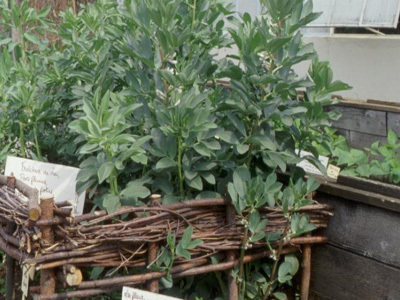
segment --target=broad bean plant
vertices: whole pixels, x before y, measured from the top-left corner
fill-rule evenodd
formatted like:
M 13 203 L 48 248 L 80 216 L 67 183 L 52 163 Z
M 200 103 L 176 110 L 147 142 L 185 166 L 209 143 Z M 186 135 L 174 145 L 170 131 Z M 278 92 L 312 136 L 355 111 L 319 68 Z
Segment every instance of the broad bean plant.
M 47 10 L 37 11 L 29 7 L 29 0 L 19 5 L 0 0 L 0 128 L 1 160 L 8 154 L 79 166 L 78 191 L 87 190 L 93 206 L 113 212 L 123 205 L 142 205 L 151 193 L 162 194 L 163 204 L 195 198 L 229 195 L 238 215 L 242 217 L 246 230 L 243 240 L 240 266 L 235 272 L 240 288 L 241 299 L 285 298 L 280 285 L 290 283 L 299 266 L 294 255 L 281 258 L 278 250 L 271 266 L 264 264 L 253 265 L 253 270 L 243 267 L 244 250 L 252 243 L 264 240 L 267 248 L 271 242 L 302 234 L 314 229 L 307 218 L 296 213 L 297 209 L 310 202 L 304 197 L 318 187 L 313 181 L 304 181 L 296 164 L 304 158 L 324 170 L 318 159 L 318 145 L 329 147 L 329 137 L 322 132 L 338 114 L 323 109 L 332 102 L 332 93 L 349 88 L 346 84 L 334 80 L 328 63 L 319 61 L 312 44 L 304 44 L 300 29 L 318 17 L 319 13 L 313 13 L 312 0 L 260 0 L 261 16 L 238 15 L 228 0 L 126 0 L 122 2 L 99 0 L 75 13 L 72 9 L 62 12 L 62 24 L 53 24 L 46 19 Z M 187 257 L 190 249 L 202 241 L 191 241 L 189 228 L 184 239 L 175 247 L 174 233 L 170 234 L 166 247 L 154 267 L 165 270 L 171 267 L 175 255 Z M 258 210 L 263 205 L 282 208 L 287 220 L 286 230 L 269 235 L 263 234 L 269 220 L 262 219 Z M 185 282 L 184 292 L 195 297 L 215 284 L 205 280 L 195 283 Z M 290 185 L 285 186 L 277 180 L 276 170 L 291 173 Z M 295 65 L 309 61 L 310 67 L 307 76 L 301 77 L 295 71 Z M 46 30 L 58 38 L 51 43 L 44 38 Z M 314 154 L 300 158 L 300 150 L 306 150 Z M 168 275 L 163 282 L 170 288 L 172 279 Z M 217 274 L 218 281 L 222 290 L 221 275 Z M 227 49 L 233 54 L 224 56 Z

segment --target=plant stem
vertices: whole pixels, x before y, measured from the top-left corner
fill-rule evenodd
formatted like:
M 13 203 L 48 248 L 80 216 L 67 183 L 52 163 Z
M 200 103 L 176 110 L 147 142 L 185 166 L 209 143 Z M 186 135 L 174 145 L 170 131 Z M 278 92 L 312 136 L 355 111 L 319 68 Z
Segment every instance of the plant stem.
M 169 86 L 165 78 L 163 80 L 165 95 L 165 102 L 166 106 L 169 106 Z M 165 57 L 161 48 L 160 43 L 159 46 L 159 53 L 163 70 L 165 67 Z
M 282 234 L 282 238 L 280 241 L 277 254 L 275 260 L 272 271 L 271 270 L 270 280 L 265 294 L 263 300 L 267 300 L 271 292 L 271 289 L 273 284 L 275 280 L 274 278 L 276 273 L 279 262 L 282 252 L 283 247 L 287 233 L 289 229 L 291 222 L 291 216 L 290 214 L 287 218 L 287 222 L 283 232 Z
M 24 127 L 23 123 L 21 121 L 19 122 L 20 134 L 19 133 L 21 147 L 20 150 L 20 156 L 24 158 L 26 157 L 25 153 L 26 151 L 25 144 Z
M 194 0 L 193 6 L 192 21 L 191 29 L 193 32 L 194 28 L 196 19 L 196 12 L 197 0 Z
M 39 160 L 43 160 L 42 159 L 41 151 L 38 138 L 37 130 L 37 126 L 36 122 L 33 126 L 33 130 L 35 142 L 36 153 Z
M 119 194 L 117 177 L 116 170 L 114 166 L 113 169 L 110 175 L 109 179 L 109 183 L 112 194 L 116 196 Z M 112 162 L 112 156 L 109 150 L 105 150 L 108 162 Z
M 22 58 L 23 63 L 25 63 L 27 62 L 26 55 L 26 47 L 23 34 L 23 30 L 22 25 L 18 28 L 18 31 L 20 42 Z
M 250 167 L 251 162 L 253 158 L 254 157 L 252 153 L 254 149 L 254 144 L 252 143 L 249 148 L 247 157 L 246 166 L 249 167 Z M 251 136 L 255 134 L 257 132 L 259 125 L 260 118 L 258 115 L 254 123 L 253 124 L 252 129 L 250 134 Z
M 184 197 L 184 187 L 182 167 L 182 159 L 183 151 L 182 140 L 182 136 L 181 132 L 180 132 L 177 138 L 178 138 L 178 149 L 177 164 L 178 170 L 179 188 L 179 193 L 181 198 L 183 199 Z
M 73 11 L 76 16 L 77 13 L 77 9 L 76 0 L 72 0 L 72 5 Z
M 244 259 L 246 247 L 248 240 L 248 235 L 249 229 L 247 224 L 246 223 L 245 228 L 244 234 L 243 236 L 241 249 L 239 261 L 239 269 L 238 278 L 240 282 L 239 281 L 238 289 L 238 293 L 240 297 L 240 299 L 244 299 L 245 285 L 245 281 L 243 277 L 244 265 Z M 247 223 L 247 219 L 246 222 Z

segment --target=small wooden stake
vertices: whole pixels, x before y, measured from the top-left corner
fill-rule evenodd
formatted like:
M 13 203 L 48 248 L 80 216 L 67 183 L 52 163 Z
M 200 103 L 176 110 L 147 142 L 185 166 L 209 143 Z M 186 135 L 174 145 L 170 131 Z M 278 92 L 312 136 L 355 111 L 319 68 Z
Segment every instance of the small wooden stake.
M 57 275 L 59 281 L 63 283 L 63 286 L 67 287 L 71 287 L 78 286 L 82 283 L 83 279 L 82 273 L 80 269 L 75 269 L 75 271 L 70 273 L 70 272 L 65 273 L 63 272 L 58 272 Z
M 10 300 L 14 299 L 15 289 L 15 261 L 11 256 L 7 255 L 6 256 L 6 300 Z M 11 176 L 7 176 L 7 188 L 13 191 L 15 190 L 16 181 L 15 177 Z M 12 236 L 16 228 L 16 226 L 14 222 L 7 222 L 7 233 L 11 236 Z
M 45 295 L 49 295 L 55 293 L 56 282 L 54 269 L 45 269 L 40 271 L 40 283 L 41 291 L 40 289 L 41 294 Z M 41 220 L 48 220 L 53 218 L 54 214 L 53 207 L 54 209 L 54 199 L 51 195 L 51 197 L 41 197 L 40 208 L 42 213 Z M 42 246 L 50 246 L 54 244 L 54 234 L 51 226 L 47 226 L 42 228 L 42 241 L 41 239 Z
M 307 244 L 303 246 L 303 256 L 302 267 L 303 269 L 301 283 L 301 300 L 308 300 L 309 296 L 310 279 L 311 275 L 311 244 Z
M 14 278 L 15 270 L 15 261 L 11 256 L 7 255 L 6 256 L 6 300 L 10 300 L 14 299 L 15 285 L 15 276 Z M 12 235 L 15 229 L 15 224 L 12 222 L 8 222 L 7 225 L 7 234 Z
M 36 190 L 37 191 L 33 194 L 32 198 L 29 199 L 28 207 L 29 211 L 29 219 L 33 221 L 37 221 L 40 219 L 41 215 L 41 209 L 38 202 L 39 198 L 38 191 Z
M 232 271 L 229 271 L 228 282 L 228 286 L 229 300 L 237 300 L 239 299 L 237 282 L 236 281 L 235 277 L 232 275 Z M 226 209 L 227 221 L 228 225 L 230 225 L 234 226 L 235 223 L 236 213 L 234 208 L 233 205 L 229 204 Z M 234 251 L 227 251 L 227 261 L 235 261 L 236 259 L 236 252 Z
M 159 248 L 159 247 L 158 243 L 149 243 L 148 248 L 148 255 L 147 260 L 148 264 L 155 262 L 153 261 L 157 259 L 157 255 Z M 158 279 L 153 279 L 155 280 L 149 280 L 147 283 L 147 287 L 150 292 L 157 293 L 159 292 L 159 284 Z M 161 195 L 157 194 L 154 194 L 150 196 L 151 206 L 159 206 L 161 203 Z

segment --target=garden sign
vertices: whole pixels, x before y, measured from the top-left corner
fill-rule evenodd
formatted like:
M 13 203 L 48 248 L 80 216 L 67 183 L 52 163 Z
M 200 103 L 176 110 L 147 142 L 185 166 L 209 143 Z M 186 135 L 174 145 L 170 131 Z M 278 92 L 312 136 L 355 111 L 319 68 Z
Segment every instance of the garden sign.
M 76 189 L 76 179 L 79 169 L 72 167 L 48 163 L 27 159 L 10 156 L 8 156 L 7 159 L 5 171 L 5 175 L 10 176 L 14 176 L 18 179 L 31 186 L 38 189 L 40 194 L 53 194 L 56 203 L 67 201 L 71 201 L 74 205 L 74 215 L 82 215 L 85 198 L 85 192 L 77 196 Z
M 123 287 L 122 298 L 122 300 L 182 300 L 180 299 L 171 297 L 157 294 L 137 289 L 127 287 Z

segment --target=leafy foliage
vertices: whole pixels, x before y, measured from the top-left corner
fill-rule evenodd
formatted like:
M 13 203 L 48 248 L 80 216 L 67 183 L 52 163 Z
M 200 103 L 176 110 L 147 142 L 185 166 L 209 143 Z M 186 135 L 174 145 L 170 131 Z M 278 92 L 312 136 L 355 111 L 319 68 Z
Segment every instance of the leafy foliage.
M 29 6 L 26 0 L 19 6 L 12 2 L 11 9 L 0 0 L 0 28 L 17 30 L 19 40 L 15 41 L 7 35 L 0 36 L 0 159 L 11 153 L 21 156 L 80 166 L 78 191 L 89 189 L 94 208 L 99 207 L 113 213 L 122 205 L 142 205 L 151 193 L 160 193 L 165 204 L 185 199 L 225 195 L 227 189 L 237 212 L 241 216 L 246 228 L 241 256 L 252 243 L 264 241 L 269 248 L 271 242 L 302 234 L 314 229 L 307 218 L 295 212 L 309 201 L 304 197 L 317 187 L 313 181 L 304 182 L 301 178 L 302 172 L 294 166 L 304 158 L 322 169 L 317 159 L 320 145 L 328 147 L 329 137 L 321 133 L 338 114 L 323 109 L 332 102 L 332 93 L 349 87 L 339 81 L 335 81 L 328 63 L 319 61 L 312 44 L 304 44 L 299 29 L 319 16 L 312 12 L 312 2 L 300 0 L 261 0 L 263 14 L 255 19 L 248 14 L 238 16 L 232 12 L 232 6 L 221 0 L 125 0 L 122 6 L 111 0 L 99 0 L 76 13 L 69 9 L 62 14 L 62 22 L 55 31 L 52 24 L 45 18 L 48 10 L 37 12 Z M 299 264 L 292 256 L 281 261 L 279 252 L 272 268 L 256 266 L 256 273 L 244 272 L 242 263 L 237 272 L 243 299 L 259 299 L 271 296 L 282 299 L 286 296 L 278 290 L 281 284 L 290 282 Z M 189 226 L 179 241 L 172 231 L 168 236 L 168 245 L 162 248 L 152 268 L 169 271 L 176 256 L 191 258 L 188 251 L 202 242 L 191 238 L 192 230 Z M 257 210 L 264 205 L 283 208 L 287 221 L 287 230 L 266 235 L 263 230 L 269 224 Z M 292 172 L 291 183 L 286 187 L 277 182 L 276 169 Z M 311 64 L 308 76 L 301 78 L 293 68 L 303 61 Z M 41 34 L 49 30 L 59 37 L 58 43 L 50 44 Z M 163 280 L 164 286 L 171 287 L 173 283 L 169 273 Z M 237 54 L 221 57 L 221 50 L 232 49 Z M 308 150 L 315 156 L 299 157 L 299 150 Z M 221 84 L 220 80 L 229 80 L 229 87 Z
M 393 130 L 389 129 L 386 144 L 379 141 L 374 142 L 370 147 L 364 150 L 350 148 L 342 136 L 337 138 L 336 147 L 333 147 L 333 155 L 336 160 L 338 165 L 344 168 L 341 172 L 341 174 L 367 178 L 371 178 L 397 184 L 400 182 L 400 144 L 397 135 Z

